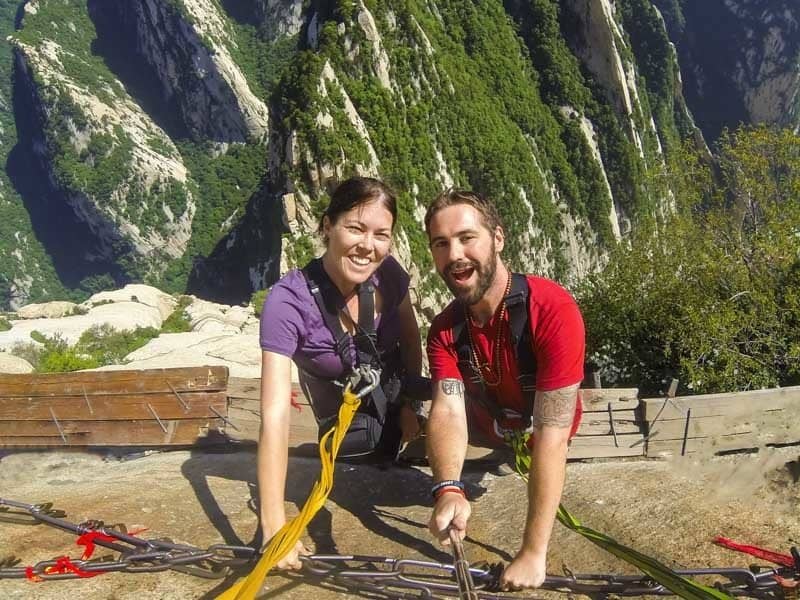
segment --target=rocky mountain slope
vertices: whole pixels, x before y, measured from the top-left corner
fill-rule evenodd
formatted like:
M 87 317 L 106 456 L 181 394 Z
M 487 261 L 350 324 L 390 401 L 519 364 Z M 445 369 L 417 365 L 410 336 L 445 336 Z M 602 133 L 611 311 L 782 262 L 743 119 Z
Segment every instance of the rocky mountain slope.
M 32 373 L 42 351 L 56 343 L 61 353 L 68 353 L 70 348 L 80 346 L 79 352 L 85 353 L 94 351 L 79 344 L 87 335 L 96 340 L 109 335 L 121 341 L 126 336 L 144 335 L 140 343 L 123 351 L 123 355 L 110 360 L 106 353 L 96 365 L 80 365 L 84 368 L 137 369 L 207 365 L 227 365 L 232 377 L 260 377 L 259 321 L 252 307 L 230 306 L 217 304 L 193 297 L 176 298 L 155 288 L 140 284 L 130 284 L 121 289 L 97 293 L 81 304 L 64 301 L 57 301 L 26 305 L 0 322 L 0 373 Z M 186 322 L 179 329 L 166 327 L 175 311 Z
M 699 125 L 709 141 L 715 139 L 724 127 L 734 129 L 741 123 L 771 123 L 797 130 L 800 126 L 800 14 L 797 3 L 789 0 L 655 0 L 667 23 L 670 35 L 677 47 L 685 85 L 685 94 Z
M 6 22 L 14 11 L 11 51 L 1 73 L 13 80 L 13 97 L 1 107 L 16 133 L 0 132 L 12 149 L 7 165 L 14 193 L 0 203 L 16 210 L 0 240 L 0 306 L 18 306 L 68 289 L 78 300 L 97 290 L 138 280 L 228 303 L 241 302 L 314 253 L 317 241 L 310 233 L 329 192 L 339 179 L 358 172 L 384 178 L 399 191 L 401 203 L 396 254 L 412 272 L 422 309 L 440 304 L 420 220 L 427 202 L 446 185 L 470 186 L 496 198 L 509 231 L 511 263 L 571 282 L 600 267 L 609 248 L 640 222 L 669 209 L 672 197 L 661 176 L 665 153 L 695 132 L 682 97 L 676 59 L 660 16 L 648 0 L 497 0 L 477 4 L 442 0 L 413 1 L 187 0 L 4 0 Z M 28 239 L 42 257 L 35 268 L 21 244 Z

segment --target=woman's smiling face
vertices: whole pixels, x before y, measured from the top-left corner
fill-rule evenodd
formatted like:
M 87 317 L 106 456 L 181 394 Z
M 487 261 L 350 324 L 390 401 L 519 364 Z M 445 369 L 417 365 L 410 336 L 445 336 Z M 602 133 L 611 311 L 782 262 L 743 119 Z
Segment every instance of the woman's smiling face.
M 334 223 L 327 216 L 323 223 L 323 233 L 328 242 L 324 260 L 329 275 L 343 294 L 348 294 L 356 285 L 364 282 L 372 275 L 389 252 L 392 239 L 393 216 L 380 199 L 372 199 L 338 215 Z

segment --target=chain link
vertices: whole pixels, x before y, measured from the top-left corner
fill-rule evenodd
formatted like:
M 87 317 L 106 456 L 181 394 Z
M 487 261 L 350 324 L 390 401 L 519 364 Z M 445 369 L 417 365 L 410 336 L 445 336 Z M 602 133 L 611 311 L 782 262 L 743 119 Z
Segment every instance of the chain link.
M 0 579 L 66 580 L 114 572 L 149 573 L 171 570 L 209 579 L 220 579 L 239 569 L 250 566 L 258 557 L 256 550 L 248 546 L 215 544 L 204 549 L 189 545 L 175 543 L 168 539 L 144 539 L 130 534 L 124 524 L 106 525 L 100 520 L 90 520 L 77 525 L 63 519 L 65 512 L 53 509 L 52 504 L 32 505 L 0 498 L 0 520 L 20 524 L 45 524 L 80 535 L 94 531 L 114 540 L 95 538 L 92 543 L 119 552 L 119 557 L 104 556 L 91 559 L 67 559 L 66 568 L 64 558 L 41 561 L 31 566 L 20 566 L 20 560 L 12 556 L 0 559 Z M 459 565 L 376 556 L 312 555 L 301 557 L 303 568 L 301 573 L 288 575 L 309 577 L 373 597 L 395 599 L 420 598 L 458 598 L 461 594 L 456 571 Z M 778 600 L 784 597 L 779 580 L 800 579 L 800 572 L 789 566 L 774 569 L 754 570 L 738 568 L 685 569 L 676 571 L 679 575 L 714 577 L 718 588 L 733 596 L 770 600 Z M 574 574 L 567 571 L 564 576 L 547 576 L 541 588 L 560 592 L 604 596 L 611 594 L 618 596 L 671 595 L 670 591 L 648 578 L 634 575 L 592 574 Z M 483 563 L 466 569 L 474 582 L 476 597 L 482 600 L 514 600 L 522 597 L 496 593 L 503 565 Z
M 454 565 L 414 560 L 394 559 L 383 557 L 324 555 L 301 557 L 304 563 L 304 574 L 327 580 L 346 588 L 365 592 L 387 598 L 459 598 L 462 594 L 456 581 Z M 611 595 L 630 597 L 650 595 L 663 596 L 674 595 L 669 590 L 646 577 L 605 574 L 576 574 L 568 573 L 563 576 L 547 576 L 541 589 L 569 593 L 577 593 L 600 597 Z M 757 573 L 747 569 L 731 568 L 677 570 L 679 574 L 687 576 L 711 576 L 719 581 L 717 587 L 732 596 L 776 600 L 783 598 L 783 593 L 774 576 L 790 572 L 787 568 L 765 570 Z M 510 600 L 522 598 L 519 594 L 505 595 L 496 592 L 503 565 L 473 565 L 469 570 L 475 585 L 477 597 L 483 600 Z

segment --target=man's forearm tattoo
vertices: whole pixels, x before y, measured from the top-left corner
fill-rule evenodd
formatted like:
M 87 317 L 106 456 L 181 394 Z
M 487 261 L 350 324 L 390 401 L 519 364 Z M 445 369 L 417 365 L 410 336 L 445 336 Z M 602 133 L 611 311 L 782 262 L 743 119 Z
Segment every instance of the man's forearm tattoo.
M 556 390 L 536 393 L 533 411 L 533 426 L 537 428 L 548 426 L 560 428 L 566 428 L 572 425 L 576 406 L 578 385 Z
M 465 389 L 464 386 L 463 381 L 452 378 L 440 380 L 440 383 L 442 390 L 446 395 L 456 395 L 463 398 Z

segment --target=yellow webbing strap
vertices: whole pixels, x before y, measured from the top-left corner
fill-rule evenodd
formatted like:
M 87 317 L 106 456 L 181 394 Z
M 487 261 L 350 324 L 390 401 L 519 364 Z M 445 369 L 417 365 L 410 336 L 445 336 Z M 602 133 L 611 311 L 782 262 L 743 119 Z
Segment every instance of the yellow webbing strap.
M 299 539 L 308 523 L 323 505 L 333 486 L 334 463 L 343 439 L 360 404 L 360 399 L 350 391 L 349 385 L 343 393 L 343 400 L 339 411 L 337 424 L 324 435 L 319 444 L 321 467 L 320 479 L 316 482 L 308 498 L 298 516 L 286 523 L 273 537 L 255 567 L 248 576 L 239 580 L 230 588 L 218 596 L 216 600 L 253 600 L 260 589 L 267 575 L 277 562 L 291 550 Z
M 694 600 L 733 600 L 733 596 L 727 594 L 717 589 L 706 586 L 680 575 L 659 561 L 638 551 L 623 545 L 606 535 L 583 525 L 563 505 L 559 505 L 557 517 L 562 524 L 619 558 L 633 565 L 657 582 L 682 598 Z M 527 483 L 531 460 L 527 443 L 530 435 L 519 431 L 507 433 L 506 440 L 514 450 L 516 470 Z

